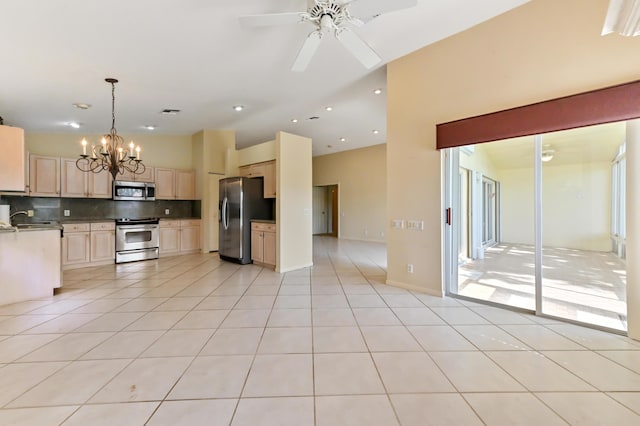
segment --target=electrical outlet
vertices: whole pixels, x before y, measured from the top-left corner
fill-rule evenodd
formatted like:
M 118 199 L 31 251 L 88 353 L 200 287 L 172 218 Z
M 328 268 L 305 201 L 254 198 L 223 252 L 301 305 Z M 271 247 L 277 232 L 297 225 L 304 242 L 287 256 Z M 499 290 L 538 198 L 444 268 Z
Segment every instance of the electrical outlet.
M 413 264 L 407 264 L 407 271 L 408 273 L 412 273 L 414 272 L 414 268 Z
M 29 217 L 33 217 L 34 215 L 34 210 L 27 210 L 27 216 Z
M 71 212 L 70 214 L 70 210 L 64 210 L 63 215 L 64 213 L 65 218 L 66 217 L 70 216 Z
M 368 236 L 368 229 L 365 228 L 363 232 L 364 232 L 364 236 Z
M 169 215 L 170 213 L 170 209 L 165 209 L 164 213 L 165 215 Z
M 380 237 L 384 237 L 385 235 L 385 233 L 384 232 L 380 232 Z

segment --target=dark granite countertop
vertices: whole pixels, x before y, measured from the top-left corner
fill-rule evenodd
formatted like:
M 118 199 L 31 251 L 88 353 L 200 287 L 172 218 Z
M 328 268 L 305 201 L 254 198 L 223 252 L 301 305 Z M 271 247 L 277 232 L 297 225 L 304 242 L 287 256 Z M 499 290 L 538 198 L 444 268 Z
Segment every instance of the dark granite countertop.
M 250 222 L 262 223 L 275 224 L 276 224 L 276 222 L 275 220 L 261 219 L 251 219 Z

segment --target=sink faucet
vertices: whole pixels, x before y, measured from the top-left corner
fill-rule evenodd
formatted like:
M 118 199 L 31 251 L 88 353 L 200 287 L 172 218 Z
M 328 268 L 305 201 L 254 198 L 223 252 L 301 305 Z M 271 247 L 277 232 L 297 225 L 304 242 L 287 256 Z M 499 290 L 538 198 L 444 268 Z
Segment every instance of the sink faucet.
M 28 216 L 28 212 L 26 211 L 17 211 L 15 212 L 8 217 L 11 219 L 15 216 L 21 214 L 23 214 Z

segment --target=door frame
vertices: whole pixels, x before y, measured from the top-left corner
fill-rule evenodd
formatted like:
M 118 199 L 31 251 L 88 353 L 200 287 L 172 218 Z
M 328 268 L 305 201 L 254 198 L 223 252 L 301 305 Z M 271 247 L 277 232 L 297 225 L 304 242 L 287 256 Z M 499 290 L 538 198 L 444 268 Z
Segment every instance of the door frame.
M 327 228 L 328 233 L 324 235 L 329 235 L 339 239 L 341 234 L 340 229 L 340 207 L 341 203 L 340 198 L 340 186 L 339 182 L 337 183 L 330 183 L 315 185 L 312 187 L 320 187 L 325 188 L 326 192 L 327 200 L 327 205 L 330 210 L 331 208 L 331 229 Z M 333 187 L 335 187 L 335 194 L 329 197 L 329 190 Z

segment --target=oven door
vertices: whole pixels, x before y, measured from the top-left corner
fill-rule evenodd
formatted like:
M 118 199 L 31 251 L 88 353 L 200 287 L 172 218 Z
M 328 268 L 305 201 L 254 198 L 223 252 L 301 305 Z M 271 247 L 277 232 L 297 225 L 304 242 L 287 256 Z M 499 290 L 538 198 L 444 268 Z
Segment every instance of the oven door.
M 154 248 L 158 247 L 159 235 L 158 225 L 118 225 L 116 229 L 116 252 L 121 251 L 141 249 Z

